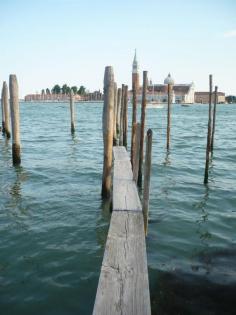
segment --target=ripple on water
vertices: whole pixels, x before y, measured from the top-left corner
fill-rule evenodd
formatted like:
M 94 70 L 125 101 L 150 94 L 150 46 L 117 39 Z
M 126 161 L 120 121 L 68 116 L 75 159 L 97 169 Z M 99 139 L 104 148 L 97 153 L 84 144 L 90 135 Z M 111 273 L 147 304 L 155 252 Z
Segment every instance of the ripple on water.
M 1 180 L 0 193 L 0 308 L 3 314 L 91 314 L 93 306 L 110 216 L 109 210 L 100 198 L 103 144 L 102 139 L 102 104 L 76 104 L 76 133 L 71 137 L 68 104 L 33 104 L 22 103 L 21 109 L 22 155 L 22 167 L 16 169 L 12 167 L 10 142 L 0 139 L 0 176 Z M 146 126 L 153 128 L 153 145 L 149 232 L 147 239 L 147 248 L 152 307 L 152 314 L 230 314 L 234 304 L 236 283 L 235 257 L 236 249 L 235 231 L 236 227 L 236 173 L 235 158 L 236 106 L 218 106 L 214 156 L 210 164 L 209 185 L 203 185 L 208 107 L 199 105 L 186 108 L 176 105 L 172 109 L 171 150 L 166 154 L 166 106 L 162 109 L 148 109 Z M 131 120 L 131 107 L 129 107 L 129 129 Z

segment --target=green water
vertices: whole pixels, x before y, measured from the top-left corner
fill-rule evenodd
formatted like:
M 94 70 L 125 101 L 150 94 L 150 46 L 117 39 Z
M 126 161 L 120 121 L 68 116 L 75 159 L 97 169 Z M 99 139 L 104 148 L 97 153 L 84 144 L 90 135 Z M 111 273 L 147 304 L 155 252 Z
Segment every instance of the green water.
M 100 198 L 103 152 L 101 123 L 102 115 L 102 104 L 76 104 L 77 118 L 76 134 L 72 137 L 70 133 L 69 106 L 64 103 L 46 104 L 38 103 L 21 103 L 22 167 L 12 168 L 11 155 L 11 143 L 0 137 L 0 314 L 23 314 L 91 314 L 93 307 L 110 217 L 109 211 Z M 210 166 L 209 185 L 203 185 L 208 106 L 200 105 L 185 107 L 174 104 L 172 114 L 172 133 L 170 154 L 166 154 L 165 146 L 166 136 L 166 109 L 147 108 L 147 127 L 153 128 L 153 159 L 151 185 L 149 233 L 147 239 L 147 247 L 152 313 L 161 315 L 170 314 L 234 314 L 236 289 L 236 145 L 236 105 L 218 105 L 214 155 Z

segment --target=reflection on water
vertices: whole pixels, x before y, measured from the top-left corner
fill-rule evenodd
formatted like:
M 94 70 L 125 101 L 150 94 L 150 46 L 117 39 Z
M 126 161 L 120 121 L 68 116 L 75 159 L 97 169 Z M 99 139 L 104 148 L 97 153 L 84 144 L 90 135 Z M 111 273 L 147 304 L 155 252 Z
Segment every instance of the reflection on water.
M 24 174 L 23 167 L 19 166 L 15 166 L 16 179 L 14 183 L 11 187 L 10 189 L 10 193 L 12 197 L 15 202 L 15 205 L 20 202 L 21 198 L 21 182 L 24 178 L 24 176 L 21 176 Z
M 151 293 L 152 315 L 174 315 L 178 314 L 185 315 L 234 315 L 236 288 L 236 283 L 226 284 L 217 284 L 210 281 L 205 276 L 182 273 L 157 271 L 153 270 L 148 270 L 152 277 L 150 280 L 151 289 Z
M 167 166 L 171 165 L 170 155 L 171 155 L 169 150 L 167 150 L 164 162 L 163 161 L 163 165 Z
M 103 252 L 105 247 L 107 236 L 109 225 L 110 220 L 111 216 L 111 201 L 106 199 L 102 200 L 101 201 L 101 206 L 100 211 L 101 211 L 98 216 L 96 224 L 96 231 L 97 241 L 98 243 L 101 247 L 102 252 Z
M 28 208 L 24 201 L 22 197 L 22 183 L 26 182 L 28 178 L 27 174 L 23 167 L 21 166 L 14 166 L 15 173 L 16 177 L 15 180 L 12 185 L 10 185 L 9 193 L 11 197 L 8 204 L 7 205 L 7 210 L 12 217 L 14 217 L 14 223 L 17 227 L 18 228 L 22 230 L 27 230 L 28 228 L 24 221 L 24 216 L 28 214 Z

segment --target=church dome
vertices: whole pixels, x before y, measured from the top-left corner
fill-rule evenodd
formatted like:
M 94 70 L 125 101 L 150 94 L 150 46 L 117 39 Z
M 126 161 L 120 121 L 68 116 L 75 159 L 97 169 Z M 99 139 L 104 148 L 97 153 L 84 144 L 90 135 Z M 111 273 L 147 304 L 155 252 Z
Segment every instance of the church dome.
M 171 77 L 170 72 L 164 81 L 164 84 L 167 84 L 174 85 L 174 79 Z

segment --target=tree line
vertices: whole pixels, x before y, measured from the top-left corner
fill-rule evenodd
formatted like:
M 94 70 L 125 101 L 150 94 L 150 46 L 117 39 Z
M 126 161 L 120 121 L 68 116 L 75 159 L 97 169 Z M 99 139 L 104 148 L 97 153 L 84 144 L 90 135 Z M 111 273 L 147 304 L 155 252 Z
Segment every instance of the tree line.
M 79 88 L 76 86 L 69 87 L 67 84 L 64 84 L 61 86 L 57 84 L 50 90 L 49 88 L 43 89 L 42 88 L 41 94 L 60 94 L 69 95 L 71 90 L 72 90 L 74 94 L 85 95 L 86 93 L 86 89 L 85 87 L 81 85 Z
M 228 96 L 226 96 L 226 101 L 229 103 L 236 103 L 236 96 L 230 95 Z

